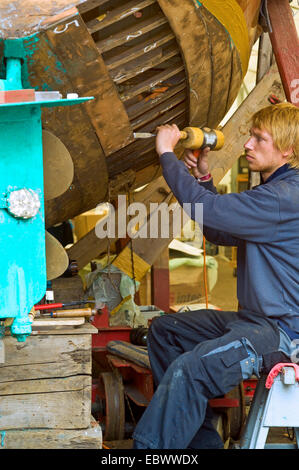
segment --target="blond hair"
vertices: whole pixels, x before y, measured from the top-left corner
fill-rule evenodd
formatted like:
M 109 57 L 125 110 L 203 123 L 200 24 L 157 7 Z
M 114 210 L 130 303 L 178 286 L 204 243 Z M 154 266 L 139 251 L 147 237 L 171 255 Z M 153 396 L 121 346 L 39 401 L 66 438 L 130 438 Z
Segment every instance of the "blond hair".
M 293 150 L 292 154 L 288 157 L 288 163 L 294 168 L 299 168 L 299 108 L 290 103 L 280 103 L 275 105 L 271 105 L 261 109 L 254 114 L 252 118 L 252 126 L 261 130 L 265 130 L 271 134 L 275 146 L 282 152 L 292 149 Z

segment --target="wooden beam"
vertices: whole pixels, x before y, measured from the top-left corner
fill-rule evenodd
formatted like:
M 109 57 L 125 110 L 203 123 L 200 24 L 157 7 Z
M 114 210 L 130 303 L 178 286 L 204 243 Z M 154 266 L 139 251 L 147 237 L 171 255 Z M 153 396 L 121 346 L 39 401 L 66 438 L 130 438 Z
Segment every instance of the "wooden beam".
M 269 34 L 279 71 L 287 100 L 299 107 L 299 95 L 298 91 L 299 79 L 299 42 L 291 7 L 288 0 L 268 0 L 268 11 L 272 30 Z
M 225 137 L 225 143 L 221 150 L 214 152 L 210 159 L 210 168 L 214 179 L 214 183 L 218 184 L 227 172 L 233 165 L 243 152 L 243 146 L 247 138 L 250 125 L 251 117 L 257 110 L 269 105 L 268 98 L 271 94 L 276 95 L 280 100 L 284 100 L 285 98 L 280 76 L 276 64 L 273 64 L 269 70 L 243 102 L 222 129 Z
M 98 238 L 94 229 L 93 229 L 67 250 L 68 255 L 71 260 L 76 260 L 79 268 L 80 269 L 87 265 L 92 260 L 108 250 L 109 245 L 115 243 L 118 239 L 118 237 L 107 239 L 109 238 Z M 167 197 L 169 197 L 170 191 L 163 177 L 161 176 L 148 185 L 141 191 L 134 193 L 134 202 L 143 202 L 148 208 L 151 202 L 161 203 Z M 118 227 L 118 210 L 115 213 L 115 222 L 116 220 L 115 232 L 117 235 Z

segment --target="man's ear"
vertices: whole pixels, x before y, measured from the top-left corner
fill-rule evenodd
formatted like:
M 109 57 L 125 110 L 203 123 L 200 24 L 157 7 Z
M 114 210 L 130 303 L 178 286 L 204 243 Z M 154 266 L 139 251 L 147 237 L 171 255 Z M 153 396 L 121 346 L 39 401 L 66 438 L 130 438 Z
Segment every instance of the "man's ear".
M 287 150 L 284 150 L 282 153 L 282 154 L 284 157 L 288 157 L 295 151 L 293 150 L 295 149 L 291 148 Z

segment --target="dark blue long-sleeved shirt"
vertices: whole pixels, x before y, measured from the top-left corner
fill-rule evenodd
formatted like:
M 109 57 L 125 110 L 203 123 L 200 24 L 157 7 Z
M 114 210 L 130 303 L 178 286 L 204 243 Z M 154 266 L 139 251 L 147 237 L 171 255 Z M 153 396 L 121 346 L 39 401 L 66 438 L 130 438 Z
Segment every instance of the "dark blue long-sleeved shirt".
M 280 169 L 265 182 L 251 190 L 235 193 L 219 195 L 211 181 L 201 184 L 191 175 L 183 162 L 178 160 L 174 153 L 164 153 L 160 158 L 164 178 L 180 204 L 191 203 L 194 210 L 196 203 L 203 203 L 203 224 L 205 237 L 214 244 L 238 247 L 237 285 L 237 297 L 243 309 L 258 315 L 265 315 L 277 320 L 282 328 L 294 337 L 299 337 L 299 171 L 286 166 Z M 192 211 L 192 219 L 196 213 Z

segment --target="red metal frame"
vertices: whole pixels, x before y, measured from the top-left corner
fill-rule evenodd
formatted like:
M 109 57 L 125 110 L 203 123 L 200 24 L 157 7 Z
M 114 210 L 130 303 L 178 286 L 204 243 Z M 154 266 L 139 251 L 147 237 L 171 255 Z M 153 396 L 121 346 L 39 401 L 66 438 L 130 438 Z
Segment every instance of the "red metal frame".
M 299 107 L 299 44 L 298 37 L 294 20 L 292 13 L 291 7 L 288 0 L 268 0 L 267 6 L 272 29 L 273 30 L 269 34 L 277 64 L 286 96 L 287 100 Z

